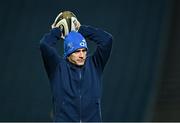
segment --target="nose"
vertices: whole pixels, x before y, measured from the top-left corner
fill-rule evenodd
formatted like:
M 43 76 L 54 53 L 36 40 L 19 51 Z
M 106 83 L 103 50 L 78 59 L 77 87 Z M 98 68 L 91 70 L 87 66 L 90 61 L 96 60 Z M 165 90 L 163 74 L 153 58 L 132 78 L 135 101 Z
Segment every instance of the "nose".
M 79 52 L 79 57 L 83 58 L 84 55 L 82 51 Z

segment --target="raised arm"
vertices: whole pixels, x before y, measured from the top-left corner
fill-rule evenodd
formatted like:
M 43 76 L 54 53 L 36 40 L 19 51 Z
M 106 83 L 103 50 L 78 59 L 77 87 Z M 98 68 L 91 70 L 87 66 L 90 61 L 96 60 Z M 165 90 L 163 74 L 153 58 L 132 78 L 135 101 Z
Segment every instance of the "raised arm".
M 55 70 L 56 67 L 59 62 L 60 58 L 55 47 L 56 43 L 60 38 L 61 30 L 59 28 L 55 28 L 53 29 L 48 33 L 46 33 L 40 41 L 40 49 L 44 64 L 46 71 L 48 75 L 48 77 L 52 77 L 51 76 Z
M 112 46 L 112 35 L 100 29 L 92 27 L 93 26 L 89 26 L 81 25 L 79 31 L 84 37 L 89 39 L 95 42 L 97 46 L 96 50 L 92 57 L 93 61 L 97 67 L 98 69 L 99 67 L 102 72 L 104 68 L 106 63 L 107 63 L 108 59 L 109 58 Z

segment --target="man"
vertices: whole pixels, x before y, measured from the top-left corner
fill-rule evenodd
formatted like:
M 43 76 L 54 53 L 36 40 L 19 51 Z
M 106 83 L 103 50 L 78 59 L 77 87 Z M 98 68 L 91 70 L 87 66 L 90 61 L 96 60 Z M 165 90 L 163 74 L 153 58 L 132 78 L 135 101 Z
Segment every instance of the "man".
M 99 122 L 102 120 L 101 117 L 101 81 L 102 73 L 110 55 L 112 44 L 112 36 L 108 33 L 102 30 L 95 28 L 91 26 L 88 26 L 77 24 L 78 32 L 72 31 L 64 37 L 64 57 L 60 57 L 55 48 L 56 43 L 62 36 L 63 28 L 54 27 L 50 32 L 44 35 L 40 42 L 40 48 L 45 68 L 47 72 L 51 87 L 52 92 L 53 104 L 53 120 L 63 122 Z M 88 48 L 86 42 L 87 37 L 91 41 L 95 42 L 97 46 L 94 54 L 90 56 L 88 53 Z

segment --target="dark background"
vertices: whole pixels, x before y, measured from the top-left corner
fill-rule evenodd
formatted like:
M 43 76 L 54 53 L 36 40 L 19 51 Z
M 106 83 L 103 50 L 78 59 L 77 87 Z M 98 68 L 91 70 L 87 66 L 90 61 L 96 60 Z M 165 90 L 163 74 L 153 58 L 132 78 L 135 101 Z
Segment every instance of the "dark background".
M 39 41 L 44 34 L 50 30 L 50 26 L 59 12 L 65 10 L 73 11 L 77 16 L 81 24 L 92 25 L 103 29 L 111 33 L 114 37 L 112 54 L 104 72 L 103 81 L 102 113 L 104 121 L 180 121 L 180 59 L 179 55 L 180 49 L 180 23 L 180 17 L 179 0 L 93 0 L 89 1 L 81 0 L 78 1 L 70 0 L 2 0 L 0 2 L 0 121 L 51 121 L 50 113 L 52 104 L 51 101 L 51 93 L 48 80 L 39 51 Z M 61 55 L 63 50 L 62 43 L 60 41 L 58 49 Z M 89 47 L 93 50 L 94 46 L 90 44 Z

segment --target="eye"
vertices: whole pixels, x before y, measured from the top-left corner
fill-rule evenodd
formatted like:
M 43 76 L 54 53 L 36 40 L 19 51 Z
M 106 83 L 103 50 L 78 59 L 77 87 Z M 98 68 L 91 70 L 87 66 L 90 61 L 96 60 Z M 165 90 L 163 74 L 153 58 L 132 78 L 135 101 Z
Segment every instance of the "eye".
M 83 50 L 82 51 L 82 52 L 86 52 L 88 50 L 85 49 Z
M 76 51 L 75 52 L 75 53 L 79 53 L 81 51 L 78 50 Z

